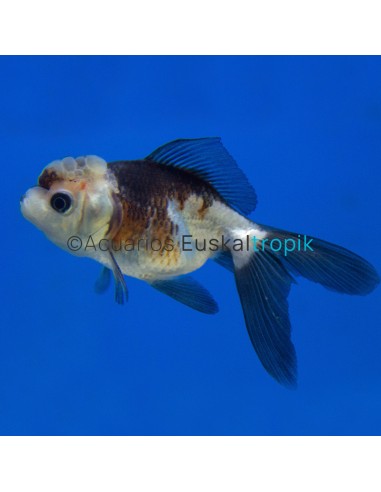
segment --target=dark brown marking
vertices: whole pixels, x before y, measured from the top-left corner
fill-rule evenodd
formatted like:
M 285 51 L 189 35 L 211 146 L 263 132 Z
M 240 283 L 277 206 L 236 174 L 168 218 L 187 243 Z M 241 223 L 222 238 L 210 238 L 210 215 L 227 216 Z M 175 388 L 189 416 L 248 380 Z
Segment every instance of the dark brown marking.
M 48 190 L 49 190 L 52 185 L 55 181 L 58 181 L 62 178 L 59 178 L 54 170 L 50 169 L 45 169 L 39 177 L 38 181 L 38 185 Z
M 166 214 L 168 199 L 174 198 L 179 201 L 180 207 L 182 209 L 187 198 L 192 194 L 203 197 L 205 203 L 204 205 L 205 209 L 211 205 L 214 199 L 224 202 L 225 201 L 212 185 L 190 171 L 143 159 L 134 161 L 117 161 L 108 163 L 108 167 L 114 174 L 117 180 L 121 199 L 126 200 L 137 208 L 158 210 L 164 214 L 163 219 Z
M 213 198 L 209 195 L 207 193 L 203 193 L 202 197 L 203 201 L 203 205 L 198 209 L 198 213 L 200 217 L 200 218 L 204 218 L 207 210 L 213 203 Z
M 118 161 L 109 163 L 108 167 L 114 174 L 118 184 L 119 192 L 118 196 L 123 210 L 123 223 L 114 237 L 114 241 L 130 239 L 134 239 L 136 244 L 139 239 L 149 236 L 153 239 L 159 239 L 163 245 L 153 258 L 167 256 L 169 265 L 172 258 L 177 261 L 180 252 L 176 246 L 172 252 L 164 250 L 165 241 L 166 237 L 174 238 L 173 234 L 178 234 L 180 226 L 171 222 L 167 212 L 168 199 L 174 199 L 178 201 L 180 210 L 182 210 L 187 199 L 193 194 L 203 199 L 203 204 L 198 211 L 199 218 L 204 218 L 207 209 L 212 205 L 214 200 L 226 202 L 211 184 L 189 171 L 143 159 L 135 161 Z

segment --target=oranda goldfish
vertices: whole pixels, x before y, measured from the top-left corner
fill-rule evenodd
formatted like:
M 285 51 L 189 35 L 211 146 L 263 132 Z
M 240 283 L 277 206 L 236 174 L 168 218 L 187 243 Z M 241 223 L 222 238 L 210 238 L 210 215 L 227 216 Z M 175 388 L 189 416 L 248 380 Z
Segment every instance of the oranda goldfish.
M 281 384 L 290 389 L 296 388 L 297 372 L 296 352 L 292 343 L 287 298 L 295 275 L 300 275 L 331 290 L 352 295 L 368 295 L 381 280 L 373 266 L 351 251 L 316 238 L 269 227 L 252 221 L 246 216 L 255 209 L 257 201 L 255 191 L 218 138 L 178 139 L 159 148 L 143 159 L 107 163 L 99 157 L 91 155 L 54 161 L 45 168 L 34 186 L 21 199 L 21 211 L 24 217 L 44 232 L 53 243 L 74 255 L 91 257 L 103 265 L 102 272 L 95 285 L 96 292 L 101 293 L 107 288 L 112 270 L 115 281 L 117 302 L 122 303 L 128 291 L 122 274 L 143 280 L 159 291 L 188 306 L 204 313 L 213 314 L 218 311 L 217 304 L 206 289 L 186 274 L 200 268 L 209 258 L 233 272 L 251 342 L 265 370 Z

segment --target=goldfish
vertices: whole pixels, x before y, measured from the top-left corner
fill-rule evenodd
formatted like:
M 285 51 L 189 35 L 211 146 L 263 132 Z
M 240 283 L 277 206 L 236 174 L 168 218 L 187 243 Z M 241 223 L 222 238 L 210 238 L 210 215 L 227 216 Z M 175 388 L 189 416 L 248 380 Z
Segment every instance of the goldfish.
M 298 274 L 333 291 L 353 295 L 367 295 L 379 284 L 380 278 L 374 267 L 364 259 L 347 249 L 311 236 L 286 231 L 255 222 L 247 216 L 256 209 L 257 199 L 254 189 L 218 137 L 175 140 L 160 147 L 143 159 L 108 162 L 98 156 L 90 155 L 53 161 L 44 168 L 36 184 L 21 197 L 21 211 L 24 217 L 44 233 L 47 238 L 62 249 L 76 256 L 90 257 L 103 266 L 94 288 L 96 293 L 102 293 L 107 289 L 112 273 L 115 283 L 115 299 L 121 305 L 128 299 L 128 293 L 124 275 L 145 281 L 155 289 L 192 308 L 206 314 L 218 313 L 218 306 L 210 293 L 197 281 L 187 274 L 201 268 L 209 258 L 233 273 L 249 337 L 263 367 L 277 382 L 290 390 L 297 387 L 297 358 L 292 340 L 287 298 Z

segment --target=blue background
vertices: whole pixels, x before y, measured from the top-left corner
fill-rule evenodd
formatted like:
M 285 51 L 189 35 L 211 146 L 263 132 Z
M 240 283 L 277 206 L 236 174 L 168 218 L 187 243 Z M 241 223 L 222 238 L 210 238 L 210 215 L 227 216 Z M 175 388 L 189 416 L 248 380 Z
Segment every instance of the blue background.
M 66 155 L 97 154 L 108 160 L 141 158 L 172 139 L 219 136 L 257 191 L 259 202 L 252 219 L 272 226 L 313 235 L 353 250 L 368 260 L 381 272 L 380 248 L 381 58 L 357 57 L 9 57 L 0 59 L 0 139 L 3 190 L 2 197 L 2 263 L 0 354 L 0 434 L 113 434 L 302 435 L 381 434 L 381 369 L 380 288 L 366 298 L 338 295 L 299 277 L 289 297 L 293 341 L 298 355 L 299 380 L 297 392 L 287 391 L 266 374 L 250 344 L 232 274 L 210 261 L 193 275 L 210 290 L 221 308 L 216 316 L 203 315 L 175 302 L 136 279 L 126 278 L 130 294 L 129 303 L 122 308 L 115 303 L 113 288 L 99 298 L 92 292 L 100 267 L 91 260 L 72 257 L 48 241 L 19 211 L 19 196 L 32 186 L 46 163 Z

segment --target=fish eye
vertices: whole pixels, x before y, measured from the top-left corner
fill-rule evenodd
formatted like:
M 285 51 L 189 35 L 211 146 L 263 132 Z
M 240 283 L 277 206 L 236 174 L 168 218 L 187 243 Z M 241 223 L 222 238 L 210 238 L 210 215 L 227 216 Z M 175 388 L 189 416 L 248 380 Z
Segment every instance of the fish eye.
M 50 202 L 53 209 L 60 213 L 63 213 L 70 209 L 72 203 L 72 199 L 71 198 L 68 194 L 60 192 L 58 192 L 53 195 Z

